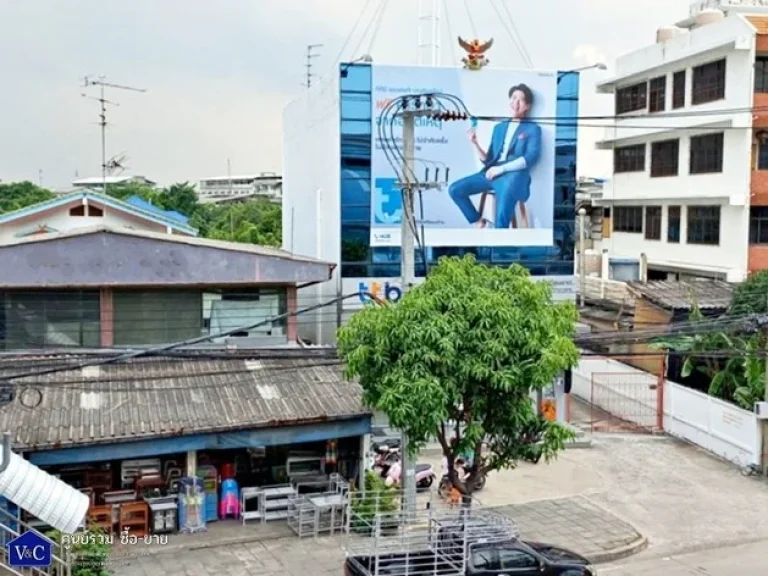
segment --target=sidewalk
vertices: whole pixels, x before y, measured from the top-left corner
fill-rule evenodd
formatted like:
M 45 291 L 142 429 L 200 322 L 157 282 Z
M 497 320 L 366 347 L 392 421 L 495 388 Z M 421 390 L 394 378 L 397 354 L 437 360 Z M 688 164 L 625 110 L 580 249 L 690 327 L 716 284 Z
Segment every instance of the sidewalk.
M 338 574 L 345 559 L 340 535 L 300 540 L 283 524 L 242 526 L 238 521 L 210 523 L 208 532 L 191 535 L 172 535 L 167 545 L 116 545 L 113 557 L 113 567 L 116 575 L 154 575 L 185 576 L 211 573 L 306 576 L 308 566 L 312 566 L 312 575 Z M 645 547 L 645 539 L 630 526 L 579 496 L 500 507 L 497 511 L 510 517 L 519 525 L 523 538 L 565 546 L 586 556 L 596 563 L 623 558 Z

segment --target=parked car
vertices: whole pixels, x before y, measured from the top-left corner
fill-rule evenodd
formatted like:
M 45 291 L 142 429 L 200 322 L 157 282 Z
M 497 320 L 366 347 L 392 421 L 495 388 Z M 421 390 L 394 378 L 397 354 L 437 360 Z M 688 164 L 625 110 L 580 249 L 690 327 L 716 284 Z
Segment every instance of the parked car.
M 466 564 L 463 560 L 460 529 L 439 532 L 437 550 L 426 550 L 412 551 L 407 554 L 390 554 L 377 556 L 359 556 L 347 558 L 344 568 L 344 576 L 392 576 L 406 574 L 417 574 L 425 576 L 431 574 L 456 574 L 456 566 L 466 565 L 465 576 L 545 576 L 596 576 L 597 572 L 587 559 L 571 551 L 552 545 L 515 539 L 470 545 Z M 378 571 L 374 572 L 376 565 L 378 559 Z

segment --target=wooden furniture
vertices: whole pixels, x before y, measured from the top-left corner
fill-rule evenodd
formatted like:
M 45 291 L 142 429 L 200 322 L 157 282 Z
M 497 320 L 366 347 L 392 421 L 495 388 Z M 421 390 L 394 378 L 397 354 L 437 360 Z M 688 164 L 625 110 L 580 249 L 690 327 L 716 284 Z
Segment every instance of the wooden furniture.
M 97 499 L 105 492 L 112 490 L 112 472 L 109 470 L 88 470 L 85 474 L 85 485 L 94 491 L 96 499 Z
M 119 509 L 120 504 L 127 502 L 132 502 L 136 500 L 136 494 L 135 490 L 118 490 L 114 491 L 106 492 L 103 495 L 103 500 L 105 505 L 111 505 L 113 512 L 113 524 L 118 524 L 120 516 Z
M 120 512 L 119 529 L 121 533 L 127 529 L 132 536 L 143 537 L 149 534 L 149 508 L 145 502 L 128 502 L 120 505 Z
M 91 506 L 88 511 L 88 528 L 95 528 L 103 530 L 109 534 L 113 532 L 114 527 L 113 520 L 113 511 L 111 505 L 105 505 L 101 506 Z

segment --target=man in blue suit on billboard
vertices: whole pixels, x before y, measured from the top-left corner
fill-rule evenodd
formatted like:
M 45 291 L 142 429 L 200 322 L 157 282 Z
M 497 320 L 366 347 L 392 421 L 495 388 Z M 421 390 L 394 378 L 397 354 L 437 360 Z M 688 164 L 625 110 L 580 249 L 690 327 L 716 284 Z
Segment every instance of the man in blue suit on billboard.
M 477 209 L 471 200 L 471 196 L 491 191 L 496 197 L 495 228 L 509 228 L 515 216 L 516 205 L 520 203 L 522 227 L 529 227 L 525 203 L 529 199 L 531 181 L 530 170 L 539 159 L 541 147 L 541 127 L 527 118 L 534 101 L 532 90 L 526 84 L 519 84 L 509 89 L 509 104 L 512 118 L 494 126 L 490 147 L 486 151 L 479 145 L 474 127 L 469 130 L 470 141 L 476 149 L 483 164 L 481 171 L 454 182 L 449 188 L 449 194 L 469 223 L 481 228 L 487 227 L 489 223 Z

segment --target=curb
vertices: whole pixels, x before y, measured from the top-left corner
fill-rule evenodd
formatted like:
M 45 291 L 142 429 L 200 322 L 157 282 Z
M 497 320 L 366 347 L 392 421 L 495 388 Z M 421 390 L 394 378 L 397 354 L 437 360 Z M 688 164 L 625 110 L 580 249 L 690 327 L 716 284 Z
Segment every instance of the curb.
M 595 564 L 603 564 L 613 562 L 617 560 L 623 559 L 636 554 L 646 549 L 648 545 L 648 539 L 644 536 L 638 534 L 638 538 L 632 543 L 610 550 L 588 555 L 587 558 Z

